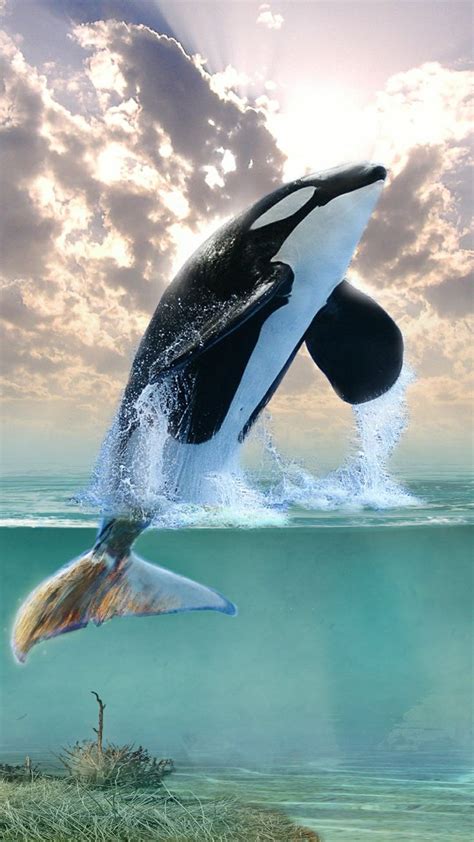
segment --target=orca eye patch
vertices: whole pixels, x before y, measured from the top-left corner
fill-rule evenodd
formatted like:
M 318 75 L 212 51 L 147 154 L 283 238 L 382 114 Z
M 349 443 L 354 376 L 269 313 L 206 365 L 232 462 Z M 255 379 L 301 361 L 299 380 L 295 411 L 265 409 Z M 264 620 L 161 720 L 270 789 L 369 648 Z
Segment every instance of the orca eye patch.
M 303 207 L 314 195 L 316 189 L 313 185 L 299 189 L 291 193 L 270 208 L 254 221 L 249 230 L 254 230 L 264 226 L 287 218 L 291 216 Z

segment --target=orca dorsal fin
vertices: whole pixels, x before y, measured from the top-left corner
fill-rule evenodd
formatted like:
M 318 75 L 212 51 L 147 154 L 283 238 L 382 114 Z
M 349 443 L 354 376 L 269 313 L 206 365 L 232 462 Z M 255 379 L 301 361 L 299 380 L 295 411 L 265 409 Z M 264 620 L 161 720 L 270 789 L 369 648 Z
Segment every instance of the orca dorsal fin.
M 317 313 L 305 335 L 306 344 L 313 360 L 328 379 L 336 392 L 343 400 L 351 404 L 359 404 L 376 398 L 388 391 L 398 378 L 403 364 L 403 339 L 399 328 L 387 313 L 374 300 L 353 287 L 345 280 L 336 287 L 323 308 Z

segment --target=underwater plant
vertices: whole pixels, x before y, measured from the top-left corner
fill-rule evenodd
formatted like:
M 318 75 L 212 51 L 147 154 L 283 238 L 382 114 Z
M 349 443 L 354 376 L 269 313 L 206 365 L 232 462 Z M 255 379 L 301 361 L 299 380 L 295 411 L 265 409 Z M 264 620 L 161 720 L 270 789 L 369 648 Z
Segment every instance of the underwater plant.
M 70 778 L 90 786 L 116 786 L 125 785 L 133 787 L 155 787 L 160 785 L 163 777 L 173 771 L 174 765 L 171 759 L 158 759 L 152 756 L 149 751 L 141 746 L 136 747 L 132 744 L 116 745 L 108 742 L 104 747 L 103 738 L 105 704 L 95 691 L 90 691 L 96 698 L 99 707 L 98 720 L 98 727 L 93 729 L 98 739 L 78 741 L 70 747 L 65 747 L 59 757 Z
M 24 765 L 14 765 L 6 763 L 0 763 L 0 781 L 17 782 L 32 782 L 42 775 L 40 771 L 37 767 L 33 766 L 30 757 L 26 756 Z
M 154 792 L 121 787 L 113 789 L 91 789 L 66 780 L 39 779 L 29 786 L 0 782 L 0 837 L 3 842 L 161 842 L 260 842 L 320 842 L 320 838 L 314 831 L 296 826 L 285 814 L 275 810 L 246 804 L 227 798 L 202 801 L 194 795 L 178 798 L 164 787 Z
M 160 785 L 163 777 L 173 771 L 173 762 L 169 759 L 158 759 L 150 755 L 147 749 L 140 746 L 136 748 L 131 744 L 120 745 L 108 744 L 99 752 L 95 741 L 85 740 L 76 742 L 73 746 L 64 748 L 63 753 L 59 756 L 70 777 L 87 785 L 104 786 L 125 785 L 135 787 L 155 787 Z

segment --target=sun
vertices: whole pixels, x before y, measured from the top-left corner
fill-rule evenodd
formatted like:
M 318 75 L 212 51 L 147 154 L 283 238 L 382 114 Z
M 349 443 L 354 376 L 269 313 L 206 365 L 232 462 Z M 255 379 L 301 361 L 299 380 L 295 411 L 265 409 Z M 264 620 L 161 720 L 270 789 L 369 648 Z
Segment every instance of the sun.
M 306 172 L 312 172 L 347 162 L 372 158 L 376 133 L 376 119 L 374 111 L 361 101 L 357 92 L 328 83 L 320 84 L 294 87 L 288 93 L 283 90 L 280 111 L 268 116 L 268 124 L 280 147 L 287 156 L 285 168 L 285 179 L 291 180 Z

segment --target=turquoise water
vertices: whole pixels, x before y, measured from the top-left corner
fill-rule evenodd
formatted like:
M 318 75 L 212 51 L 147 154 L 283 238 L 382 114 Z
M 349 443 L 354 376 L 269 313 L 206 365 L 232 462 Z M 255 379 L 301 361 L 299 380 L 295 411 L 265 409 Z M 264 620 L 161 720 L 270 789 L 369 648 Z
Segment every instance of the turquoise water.
M 472 840 L 473 825 L 468 801 L 473 769 L 472 718 L 472 490 L 465 477 L 448 475 L 404 480 L 406 504 L 376 509 L 329 500 L 320 509 L 295 503 L 276 507 L 276 521 L 255 519 L 252 528 L 222 528 L 227 522 L 196 512 L 194 528 L 150 530 L 137 541 L 140 555 L 220 590 L 240 607 L 238 618 L 205 612 L 159 617 L 116 619 L 36 646 L 24 667 L 15 664 L 9 650 L 9 633 L 16 609 L 31 587 L 94 543 L 95 514 L 67 503 L 84 481 L 82 476 L 29 475 L 4 477 L 5 507 L 0 531 L 2 564 L 1 760 L 21 759 L 27 753 L 40 762 L 53 764 L 60 746 L 92 735 L 97 709 L 90 690 L 97 690 L 106 702 L 106 737 L 113 741 L 134 741 L 177 761 L 178 771 L 169 784 L 203 796 L 231 791 L 251 800 L 281 805 L 290 815 L 321 832 L 325 840 Z
M 297 499 L 284 505 L 277 502 L 270 510 L 251 509 L 251 518 L 246 507 L 239 510 L 233 520 L 241 527 L 276 525 L 287 528 L 306 526 L 330 527 L 335 526 L 346 527 L 436 525 L 464 525 L 474 523 L 474 480 L 468 475 L 446 473 L 434 476 L 426 475 L 420 479 L 402 477 L 393 498 L 383 505 L 373 506 L 360 505 L 348 491 L 344 494 L 326 481 L 316 482 L 308 489 L 302 482 L 313 479 L 308 473 L 296 477 L 293 486 L 305 500 L 305 505 L 298 505 Z M 88 475 L 80 473 L 53 474 L 38 472 L 26 474 L 5 473 L 0 480 L 1 495 L 3 503 L 0 515 L 0 527 L 28 526 L 35 527 L 97 527 L 98 517 L 94 508 L 75 504 L 74 497 L 88 483 Z M 209 525 L 227 527 L 226 511 L 215 517 L 211 510 L 190 508 L 189 519 L 197 527 Z M 312 493 L 320 507 L 308 505 L 307 499 Z M 270 485 L 266 477 L 261 483 L 264 493 Z

